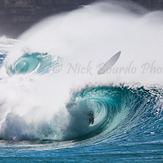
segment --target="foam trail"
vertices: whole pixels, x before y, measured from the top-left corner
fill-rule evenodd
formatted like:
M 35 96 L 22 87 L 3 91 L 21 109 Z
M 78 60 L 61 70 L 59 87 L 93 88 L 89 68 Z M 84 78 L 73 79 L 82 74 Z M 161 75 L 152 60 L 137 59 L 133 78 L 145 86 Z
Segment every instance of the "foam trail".
M 139 82 L 144 85 L 151 84 L 155 84 L 162 85 L 163 80 L 162 76 L 163 70 L 162 66 L 163 56 L 163 50 L 162 46 L 163 38 L 163 33 L 162 29 L 163 23 L 161 19 L 163 12 L 155 12 L 143 14 L 136 14 L 122 7 L 103 3 L 97 4 L 68 13 L 50 17 L 31 28 L 21 36 L 8 55 L 1 71 L 4 76 L 0 86 L 1 93 L 0 100 L 2 116 L 0 120 L 0 137 L 8 139 L 54 139 L 58 140 L 71 139 L 82 136 L 91 132 L 98 128 L 104 122 L 100 120 L 97 125 L 91 126 L 88 122 L 89 116 L 85 117 L 80 116 L 85 114 L 84 108 L 91 111 L 89 102 L 99 107 L 95 100 L 88 102 L 84 100 L 76 104 L 68 105 L 71 100 L 74 91 L 86 87 L 86 85 L 96 86 L 103 85 L 108 85 L 108 83 L 135 83 Z M 41 75 L 38 73 L 20 74 L 9 76 L 6 72 L 7 67 L 14 64 L 20 57 L 25 55 L 26 53 L 30 55 L 34 53 L 46 53 L 52 56 L 59 56 L 62 60 L 62 66 L 60 72 Z M 122 53 L 121 56 L 115 65 L 103 75 L 97 75 L 100 65 L 104 63 L 114 54 L 121 49 Z M 104 113 L 97 114 L 97 119 L 105 119 Z M 107 103 L 101 106 L 104 108 L 108 105 Z M 76 105 L 79 111 L 73 109 Z M 68 106 L 72 106 L 72 109 L 68 110 Z M 78 130 L 81 125 L 83 130 Z M 13 124 L 13 130 L 9 130 Z

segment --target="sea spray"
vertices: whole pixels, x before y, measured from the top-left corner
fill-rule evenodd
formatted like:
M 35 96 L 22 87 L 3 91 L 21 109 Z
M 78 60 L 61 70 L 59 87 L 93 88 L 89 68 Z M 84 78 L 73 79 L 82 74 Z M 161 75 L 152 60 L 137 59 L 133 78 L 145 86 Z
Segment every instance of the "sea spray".
M 80 9 L 73 12 L 50 17 L 33 27 L 23 34 L 9 51 L 1 69 L 3 78 L 0 82 L 0 104 L 1 108 L 0 129 L 0 138 L 8 140 L 51 140 L 55 141 L 72 140 L 81 140 L 90 138 L 95 141 L 94 137 L 101 135 L 104 137 L 98 141 L 111 141 L 121 137 L 125 137 L 124 133 L 130 132 L 132 128 L 135 134 L 139 134 L 140 127 L 147 128 L 145 132 L 150 133 L 153 126 L 151 120 L 153 115 L 157 125 L 162 113 L 162 74 L 155 74 L 143 73 L 140 69 L 144 63 L 151 63 L 155 60 L 155 66 L 162 67 L 162 55 L 163 51 L 162 46 L 163 38 L 162 23 L 155 18 L 162 16 L 162 12 L 155 12 L 149 13 L 146 11 L 140 12 L 141 14 L 134 13 L 122 7 L 111 4 L 103 3 L 93 5 L 87 8 Z M 32 58 L 34 54 L 46 54 L 51 58 L 58 56 L 62 61 L 61 63 L 62 69 L 56 73 L 52 64 L 52 71 L 45 70 L 45 74 L 38 71 L 38 66 L 34 66 L 33 71 L 24 71 L 27 73 L 21 73 L 24 68 L 24 60 L 21 62 L 24 56 Z M 113 73 L 106 73 L 99 76 L 97 66 L 102 63 L 107 62 L 110 57 L 121 49 L 122 55 L 112 68 L 119 67 L 123 67 L 127 69 L 127 66 L 134 62 L 135 71 L 130 73 L 117 72 Z M 91 62 L 91 73 L 80 73 L 81 68 L 85 67 Z M 81 66 L 71 73 L 68 68 L 70 64 Z M 159 84 L 156 88 L 153 86 L 147 86 L 147 84 Z M 29 60 L 29 67 L 34 65 Z M 7 73 L 9 68 L 12 73 Z M 20 66 L 15 67 L 19 62 Z M 14 70 L 19 67 L 18 71 Z M 156 22 L 152 24 L 148 22 Z

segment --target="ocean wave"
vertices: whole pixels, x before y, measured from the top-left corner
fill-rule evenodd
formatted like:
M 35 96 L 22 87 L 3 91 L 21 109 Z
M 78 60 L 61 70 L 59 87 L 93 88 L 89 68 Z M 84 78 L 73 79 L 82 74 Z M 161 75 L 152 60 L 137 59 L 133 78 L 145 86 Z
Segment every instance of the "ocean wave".
M 0 56 L 3 73 L 1 73 L 0 88 L 0 139 L 5 140 L 19 141 L 26 140 L 34 140 L 42 142 L 50 140 L 52 142 L 69 140 L 74 141 L 84 140 L 87 144 L 91 143 L 112 142 L 119 140 L 127 140 L 134 144 L 137 140 L 142 141 L 154 141 L 157 137 L 159 142 L 162 142 L 162 117 L 163 101 L 162 78 L 162 72 L 156 73 L 156 69 L 161 69 L 162 61 L 162 24 L 157 22 L 149 25 L 151 18 L 150 13 L 140 14 L 132 13 L 126 9 L 115 12 L 118 9 L 112 5 L 110 10 L 106 8 L 104 3 L 102 6 L 90 7 L 75 11 L 67 15 L 60 15 L 56 17 L 52 17 L 38 24 L 26 32 L 16 41 L 10 40 L 2 38 L 0 45 Z M 92 63 L 94 67 L 106 62 L 113 54 L 121 49 L 122 53 L 116 64 L 117 68 L 113 73 L 105 73 L 98 75 L 97 70 L 90 66 L 91 73 L 85 74 L 79 73 L 86 68 L 86 63 Z M 61 72 L 51 74 L 55 69 L 58 63 L 62 63 L 63 69 Z M 162 15 L 162 12 L 152 14 L 152 21 L 156 17 Z M 133 65 L 135 71 L 132 72 L 125 70 L 131 67 L 127 65 Z M 103 5 L 106 10 L 102 12 Z M 65 69 L 68 64 L 70 69 Z M 121 73 L 126 71 L 126 74 Z
M 48 73 L 53 70 L 54 66 L 55 66 L 62 61 L 61 60 L 60 58 L 56 56 L 52 56 L 46 53 L 34 53 L 30 54 L 26 54 L 24 55 L 16 61 L 15 61 L 13 65 L 6 65 L 6 70 L 9 75 L 19 74 L 34 73 L 39 73 L 41 74 Z
M 43 112 L 40 119 L 34 119 L 36 112 L 37 108 L 33 109 L 27 114 L 23 114 L 17 113 L 11 110 L 5 111 L 5 104 L 1 103 L 1 110 L 0 125 L 0 138 L 4 140 L 51 140 L 56 141 L 75 140 L 81 140 L 96 137 L 102 135 L 101 140 L 102 141 L 108 140 L 113 141 L 121 137 L 125 137 L 126 133 L 135 134 L 139 134 L 146 133 L 148 139 L 148 134 L 157 132 L 161 134 L 161 129 L 156 129 L 162 120 L 162 94 L 163 90 L 156 88 L 150 88 L 138 87 L 134 88 L 127 86 L 121 85 L 117 86 L 109 85 L 111 86 L 88 87 L 76 92 L 74 92 L 70 99 L 65 106 L 66 109 L 51 115 L 51 118 L 47 118 Z

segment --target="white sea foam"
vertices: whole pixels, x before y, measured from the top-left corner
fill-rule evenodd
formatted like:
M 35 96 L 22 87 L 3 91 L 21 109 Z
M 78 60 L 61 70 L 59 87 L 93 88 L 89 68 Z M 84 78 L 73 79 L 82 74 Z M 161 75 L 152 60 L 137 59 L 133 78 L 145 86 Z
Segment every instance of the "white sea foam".
M 141 14 L 134 13 L 129 10 L 111 3 L 103 3 L 88 6 L 78 10 L 47 18 L 30 29 L 21 36 L 18 41 L 10 51 L 5 61 L 4 67 L 0 70 L 5 77 L 0 82 L 0 103 L 1 107 L 0 126 L 0 137 L 8 139 L 38 138 L 43 139 L 62 139 L 67 134 L 73 137 L 84 134 L 91 131 L 92 127 L 81 118 L 79 113 L 75 113 L 77 118 L 73 119 L 66 108 L 66 104 L 69 100 L 71 96 L 71 90 L 84 87 L 88 84 L 95 85 L 102 85 L 110 83 L 128 83 L 130 82 L 135 83 L 139 82 L 144 85 L 149 84 L 156 84 L 161 85 L 163 81 L 162 74 L 163 76 L 163 50 L 162 46 L 163 38 L 163 22 L 162 20 L 163 12 L 150 12 L 140 9 Z M 63 61 L 62 69 L 57 73 L 42 75 L 37 74 L 19 75 L 8 76 L 5 71 L 6 67 L 13 62 L 26 53 L 30 53 L 39 52 L 61 57 Z M 110 57 L 118 51 L 123 51 L 117 62 L 105 75 L 97 75 L 98 67 L 101 63 L 105 63 Z M 70 133 L 64 133 L 69 129 Z M 82 132 L 79 127 L 83 128 Z M 137 13 L 139 10 L 137 7 Z

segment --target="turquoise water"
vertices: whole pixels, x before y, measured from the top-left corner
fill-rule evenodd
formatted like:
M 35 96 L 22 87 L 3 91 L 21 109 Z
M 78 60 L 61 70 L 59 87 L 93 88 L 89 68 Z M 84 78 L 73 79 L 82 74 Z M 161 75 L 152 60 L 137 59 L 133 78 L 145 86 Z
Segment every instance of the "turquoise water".
M 162 46 L 163 38 L 163 34 L 162 11 L 150 12 L 138 6 L 130 6 L 125 8 L 122 4 L 104 3 L 100 3 L 81 8 L 72 12 L 50 17 L 31 28 L 16 40 L 3 37 L 0 38 L 0 162 L 112 162 L 149 162 L 153 163 L 158 162 L 163 162 L 163 81 L 162 77 L 163 69 L 162 65 L 163 57 L 163 50 Z M 117 52 L 118 57 L 113 58 Z
M 23 129 L 19 129 L 19 124 L 23 122 L 20 117 L 9 113 L 2 122 L 3 117 L 1 117 L 0 143 L 0 160 L 3 162 L 31 162 L 35 161 L 54 162 L 73 162 L 71 161 L 80 162 L 132 162 L 163 162 L 163 120 L 162 118 L 163 114 L 162 109 L 163 103 L 163 89 L 155 86 L 148 87 L 142 86 L 125 86 L 124 84 L 120 84 L 117 86 L 113 84 L 108 85 L 100 86 L 87 86 L 81 90 L 77 90 L 72 94 L 70 100 L 66 103 L 66 108 L 70 116 L 69 126 L 61 131 L 62 135 L 62 139 L 53 138 L 59 131 L 54 128 L 55 125 L 52 121 L 49 125 L 45 124 L 38 132 L 30 126 L 34 134 L 26 132 L 27 128 L 27 124 L 23 124 Z M 55 64 L 57 60 L 53 60 L 48 54 L 44 54 L 34 53 L 36 54 L 24 55 L 7 68 L 6 71 L 9 75 L 32 73 L 39 74 L 49 73 L 52 68 Z M 0 54 L 1 64 L 2 64 L 6 54 Z M 41 65 L 46 63 L 49 64 L 41 69 Z M 3 110 L 3 103 L 1 100 L 1 113 Z M 90 123 L 91 117 L 94 120 Z M 38 62 L 40 62 L 40 65 L 38 69 Z
M 36 71 L 36 73 L 49 73 L 53 68 L 55 66 L 60 62 L 60 58 L 58 57 L 54 57 L 50 56 L 46 53 L 34 53 L 32 54 L 24 54 L 24 56 L 17 60 L 13 65 L 9 65 L 7 69 L 7 73 L 10 75 L 17 74 L 21 74 L 32 73 Z

